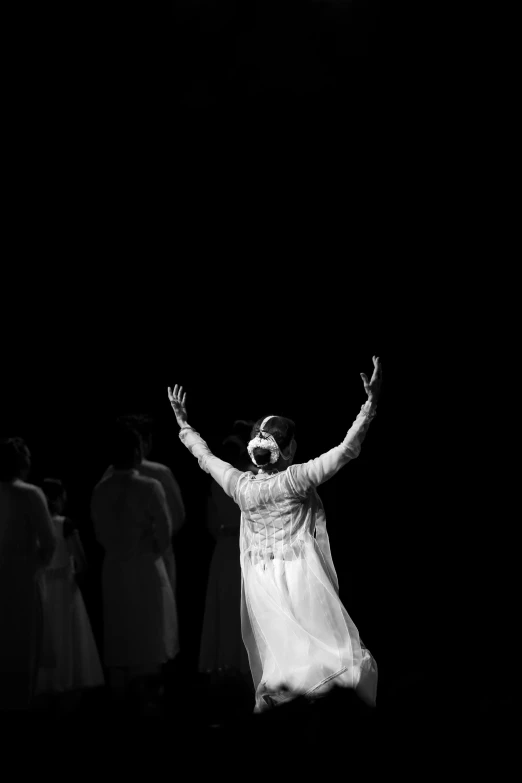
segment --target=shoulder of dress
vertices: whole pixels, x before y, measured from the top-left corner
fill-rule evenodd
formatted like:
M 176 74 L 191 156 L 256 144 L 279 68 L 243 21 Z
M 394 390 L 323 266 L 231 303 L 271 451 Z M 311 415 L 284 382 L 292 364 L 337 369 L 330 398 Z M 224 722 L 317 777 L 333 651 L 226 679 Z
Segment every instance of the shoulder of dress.
M 158 477 L 156 477 L 139 473 L 134 477 L 137 484 L 141 486 L 145 486 L 149 487 L 158 486 L 162 487 L 161 482 Z
M 143 460 L 139 468 L 146 470 L 148 469 L 155 472 L 163 474 L 169 472 L 170 469 L 165 465 L 161 463 L 149 460 Z
M 23 493 L 30 497 L 38 497 L 46 502 L 45 494 L 41 488 L 36 485 L 31 484 L 20 480 L 15 485 L 18 490 Z
M 95 485 L 92 491 L 92 494 L 96 493 L 103 487 L 108 485 L 109 484 L 109 480 L 111 477 L 110 475 L 99 480 Z

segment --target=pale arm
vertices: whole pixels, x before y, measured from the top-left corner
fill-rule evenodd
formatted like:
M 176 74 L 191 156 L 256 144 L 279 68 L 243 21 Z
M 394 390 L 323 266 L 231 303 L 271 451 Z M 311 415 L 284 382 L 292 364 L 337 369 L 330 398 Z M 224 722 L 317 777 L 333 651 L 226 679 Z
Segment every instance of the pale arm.
M 223 489 L 225 493 L 234 499 L 234 491 L 241 473 L 230 464 L 214 456 L 203 439 L 188 423 L 187 417 L 186 396 L 183 392 L 183 387 L 176 386 L 172 389 L 168 387 L 168 395 L 180 429 L 179 437 L 184 444 L 198 460 L 201 468 L 210 474 Z
M 359 414 L 348 431 L 346 436 L 341 444 L 318 457 L 302 464 L 294 465 L 287 468 L 290 481 L 299 495 L 305 495 L 312 488 L 320 485 L 332 477 L 346 464 L 360 455 L 361 445 L 366 435 L 370 422 L 375 414 L 374 405 L 369 401 L 363 405 Z
M 230 497 L 234 498 L 234 490 L 241 473 L 230 464 L 213 455 L 206 443 L 197 432 L 187 424 L 180 429 L 179 437 L 183 443 L 199 461 L 200 466 L 205 472 L 209 473 Z

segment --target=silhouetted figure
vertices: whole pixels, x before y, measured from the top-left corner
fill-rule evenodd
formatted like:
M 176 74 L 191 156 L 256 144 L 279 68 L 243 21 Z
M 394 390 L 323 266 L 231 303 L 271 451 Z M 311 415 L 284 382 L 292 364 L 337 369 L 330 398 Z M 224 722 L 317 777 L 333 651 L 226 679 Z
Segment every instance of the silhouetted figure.
M 126 426 L 115 426 L 110 456 L 113 467 L 111 474 L 97 484 L 92 494 L 91 511 L 96 536 L 105 551 L 102 578 L 104 617 L 104 662 L 111 671 L 111 684 L 118 691 L 132 680 L 136 680 L 145 699 L 157 689 L 160 666 L 178 654 L 178 624 L 175 600 L 163 558 L 170 545 L 171 523 L 163 486 L 156 480 L 139 474 L 138 470 L 141 460 L 141 443 L 138 433 Z
M 119 420 L 121 424 L 126 425 L 137 431 L 141 439 L 142 457 L 138 467 L 139 474 L 158 480 L 164 489 L 171 522 L 171 536 L 175 537 L 184 525 L 186 517 L 184 504 L 179 486 L 170 469 L 164 464 L 152 461 L 149 458 L 153 446 L 152 429 L 152 420 L 148 417 L 141 414 L 123 417 Z M 172 545 L 164 553 L 165 563 L 175 598 L 176 596 L 176 567 L 174 551 Z M 112 473 L 111 465 L 104 474 L 104 478 Z
M 374 416 L 381 380 L 380 361 L 374 356 L 374 373 L 370 382 L 362 375 L 368 399 L 341 444 L 308 463 L 292 465 L 296 447 L 294 422 L 286 417 L 268 416 L 259 420 L 254 427 L 247 451 L 260 472 L 241 471 L 213 455 L 205 442 L 188 423 L 183 389 L 169 390 L 169 397 L 180 428 L 180 439 L 241 510 L 240 549 L 242 576 L 241 614 L 242 634 L 247 651 L 256 693 L 256 713 L 289 701 L 300 695 L 313 699 L 325 695 L 335 686 L 354 688 L 370 705 L 376 702 L 377 667 L 370 653 L 360 641 L 358 630 L 340 600 L 337 577 L 331 556 L 324 509 L 316 489 L 358 455 L 369 424 Z
M 91 626 L 82 595 L 75 578 L 75 574 L 86 569 L 87 565 L 83 548 L 77 529 L 63 514 L 66 502 L 66 492 L 60 480 L 48 478 L 44 480 L 42 488 L 45 494 L 57 537 L 57 545 L 53 558 L 43 574 L 44 592 L 44 649 L 51 649 L 53 659 L 48 665 L 42 660 L 38 676 L 37 693 L 63 693 L 104 685 L 104 676 Z
M 241 634 L 240 610 L 241 598 L 241 573 L 239 555 L 240 511 L 234 502 L 216 482 L 212 482 L 210 495 L 207 505 L 207 526 L 216 542 L 209 573 L 200 652 L 199 671 L 212 675 L 213 682 L 250 679 L 248 658 Z M 248 440 L 241 431 L 241 425 L 246 424 L 249 433 L 253 423 L 236 422 L 233 433 L 223 440 L 222 458 L 241 471 L 251 470 L 257 472 L 247 453 Z
M 56 549 L 56 536 L 44 494 L 40 488 L 27 483 L 31 462 L 30 452 L 23 440 L 18 437 L 0 441 L 0 709 L 27 709 L 32 699 L 42 646 L 42 570 L 50 563 Z

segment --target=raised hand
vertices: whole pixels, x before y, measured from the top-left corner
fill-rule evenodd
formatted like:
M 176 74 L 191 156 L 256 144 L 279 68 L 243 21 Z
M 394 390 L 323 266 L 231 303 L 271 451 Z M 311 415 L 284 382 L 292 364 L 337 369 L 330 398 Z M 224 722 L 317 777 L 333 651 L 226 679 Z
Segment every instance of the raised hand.
M 366 374 L 362 373 L 360 374 L 363 381 L 364 387 L 370 401 L 376 403 L 378 399 L 382 382 L 382 367 L 379 358 L 373 355 L 373 358 L 374 369 L 371 380 L 369 382 Z
M 186 393 L 184 395 L 182 386 L 175 385 L 175 388 L 168 387 L 168 396 L 176 417 L 179 427 L 183 426 L 187 422 Z

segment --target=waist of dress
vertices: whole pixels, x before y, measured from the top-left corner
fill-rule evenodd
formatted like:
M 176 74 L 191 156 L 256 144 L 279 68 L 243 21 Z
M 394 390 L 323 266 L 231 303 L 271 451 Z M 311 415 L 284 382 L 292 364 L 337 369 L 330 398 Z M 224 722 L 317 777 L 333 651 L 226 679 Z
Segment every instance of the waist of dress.
M 299 559 L 303 557 L 304 549 L 304 541 L 300 540 L 291 544 L 274 545 L 266 546 L 252 546 L 244 553 L 250 561 L 254 564 L 271 560 L 279 560 L 290 561 Z

